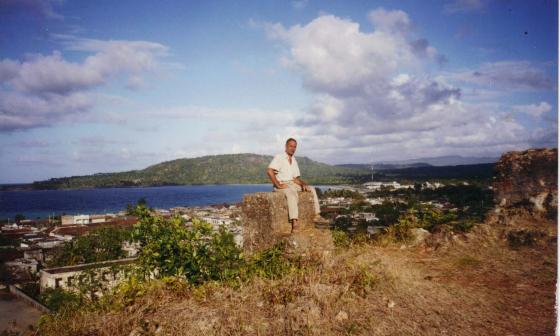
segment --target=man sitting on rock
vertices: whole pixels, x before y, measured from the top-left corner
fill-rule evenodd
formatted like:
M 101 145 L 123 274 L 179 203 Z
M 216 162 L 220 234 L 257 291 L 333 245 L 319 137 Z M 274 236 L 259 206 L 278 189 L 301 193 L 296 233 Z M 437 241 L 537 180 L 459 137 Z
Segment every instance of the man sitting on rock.
M 314 200 L 314 208 L 316 215 L 313 222 L 323 224 L 328 223 L 328 221 L 320 216 L 320 208 L 318 198 L 315 189 L 301 179 L 298 164 L 294 156 L 297 146 L 297 140 L 290 138 L 286 141 L 285 148 L 285 152 L 280 154 L 276 155 L 268 166 L 267 173 L 274 186 L 274 191 L 283 192 L 286 196 L 288 204 L 288 211 L 289 219 L 292 225 L 292 232 L 298 231 L 298 191 L 312 192 Z

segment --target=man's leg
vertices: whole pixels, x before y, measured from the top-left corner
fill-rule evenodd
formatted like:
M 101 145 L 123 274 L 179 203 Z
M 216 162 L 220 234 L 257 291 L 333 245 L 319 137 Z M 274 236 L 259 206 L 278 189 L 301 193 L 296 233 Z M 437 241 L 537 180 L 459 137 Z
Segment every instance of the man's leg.
M 318 197 L 316 191 L 316 190 L 313 186 L 309 186 L 313 195 L 314 202 L 314 206 L 315 214 L 318 215 L 320 214 L 320 207 Z
M 320 216 L 320 207 L 318 197 L 315 188 L 311 186 L 309 186 L 313 195 L 314 203 L 315 216 L 314 219 L 315 224 L 325 225 L 329 225 L 330 221 Z
M 288 206 L 288 210 L 289 220 L 298 220 L 299 216 L 298 209 L 298 195 L 296 189 L 292 188 L 290 184 L 288 184 L 288 187 L 283 189 L 276 189 L 275 187 L 275 191 L 280 191 L 286 195 Z

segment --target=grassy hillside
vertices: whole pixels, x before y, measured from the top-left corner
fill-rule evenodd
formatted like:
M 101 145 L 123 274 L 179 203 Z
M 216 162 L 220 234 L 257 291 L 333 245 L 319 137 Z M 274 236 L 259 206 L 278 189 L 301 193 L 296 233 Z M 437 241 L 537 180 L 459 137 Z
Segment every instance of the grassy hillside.
M 46 316 L 40 330 L 42 335 L 310 335 L 540 335 L 554 335 L 555 321 L 556 245 L 553 240 L 544 240 L 544 246 L 513 248 L 501 237 L 500 227 L 481 225 L 481 229 L 435 250 L 418 247 L 401 248 L 400 244 L 384 246 L 359 244 L 338 250 L 327 263 L 309 263 L 299 270 L 274 279 L 258 277 L 246 283 L 234 285 L 216 282 L 194 287 L 172 280 L 152 282 L 140 291 L 129 291 L 132 298 L 107 310 L 75 311 L 68 315 Z M 550 223 L 551 230 L 555 230 L 555 224 Z
M 109 187 L 146 186 L 177 185 L 208 184 L 236 184 L 265 183 L 270 182 L 265 171 L 272 158 L 271 156 L 252 154 L 230 154 L 226 155 L 206 156 L 197 158 L 173 160 L 150 166 L 142 170 L 137 170 L 113 173 L 105 173 L 83 176 L 76 176 L 50 179 L 45 181 L 35 182 L 30 186 L 34 189 L 67 189 Z M 368 170 L 333 166 L 317 162 L 305 157 L 299 157 L 298 161 L 303 178 L 310 183 L 318 184 L 330 184 L 359 182 L 368 174 Z

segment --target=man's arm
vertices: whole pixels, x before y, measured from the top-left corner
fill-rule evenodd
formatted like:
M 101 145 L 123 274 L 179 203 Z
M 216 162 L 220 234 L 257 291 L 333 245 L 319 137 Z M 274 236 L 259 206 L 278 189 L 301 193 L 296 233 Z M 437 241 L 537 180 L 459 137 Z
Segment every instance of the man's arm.
M 283 189 L 287 187 L 285 184 L 281 184 L 276 177 L 276 175 L 274 169 L 270 168 L 267 168 L 267 174 L 275 187 L 279 189 Z
M 294 182 L 299 185 L 300 185 L 303 191 L 311 191 L 311 190 L 308 184 L 298 176 L 299 177 L 294 178 Z

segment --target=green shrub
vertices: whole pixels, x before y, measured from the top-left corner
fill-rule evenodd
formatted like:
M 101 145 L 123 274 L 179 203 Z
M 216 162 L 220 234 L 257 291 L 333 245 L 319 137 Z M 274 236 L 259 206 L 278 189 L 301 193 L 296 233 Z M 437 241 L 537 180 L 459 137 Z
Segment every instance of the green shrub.
M 397 223 L 388 227 L 384 236 L 386 238 L 395 242 L 406 242 L 410 241 L 413 237 L 411 231 L 411 229 L 419 226 L 418 219 L 410 212 L 406 212 L 408 213 L 400 217 Z
M 47 288 L 40 296 L 40 301 L 46 306 L 54 312 L 64 315 L 72 312 L 82 307 L 83 301 L 79 294 L 65 290 L 61 288 Z
M 467 232 L 471 230 L 475 225 L 475 222 L 472 220 L 463 220 L 459 221 L 451 222 L 453 230 L 453 231 L 458 232 Z
M 139 256 L 139 264 L 146 274 L 150 274 L 158 278 L 177 275 L 183 276 L 190 282 L 195 284 L 210 280 L 225 280 L 232 279 L 238 276 L 239 270 L 243 263 L 243 253 L 235 243 L 232 234 L 227 232 L 222 228 L 217 232 L 213 230 L 210 224 L 194 219 L 192 228 L 187 228 L 180 217 L 174 217 L 168 220 L 155 216 L 143 216 L 133 230 L 133 238 L 140 243 L 141 249 Z
M 333 242 L 336 247 L 345 247 L 343 248 L 349 247 L 351 242 L 349 237 L 347 233 L 346 232 L 339 229 L 335 229 L 331 231 L 333 239 Z
M 279 278 L 292 271 L 296 266 L 284 256 L 284 245 L 278 244 L 278 245 L 254 255 L 249 259 L 245 267 L 245 278 L 247 279 L 253 276 L 257 276 L 266 278 L 275 279 Z

